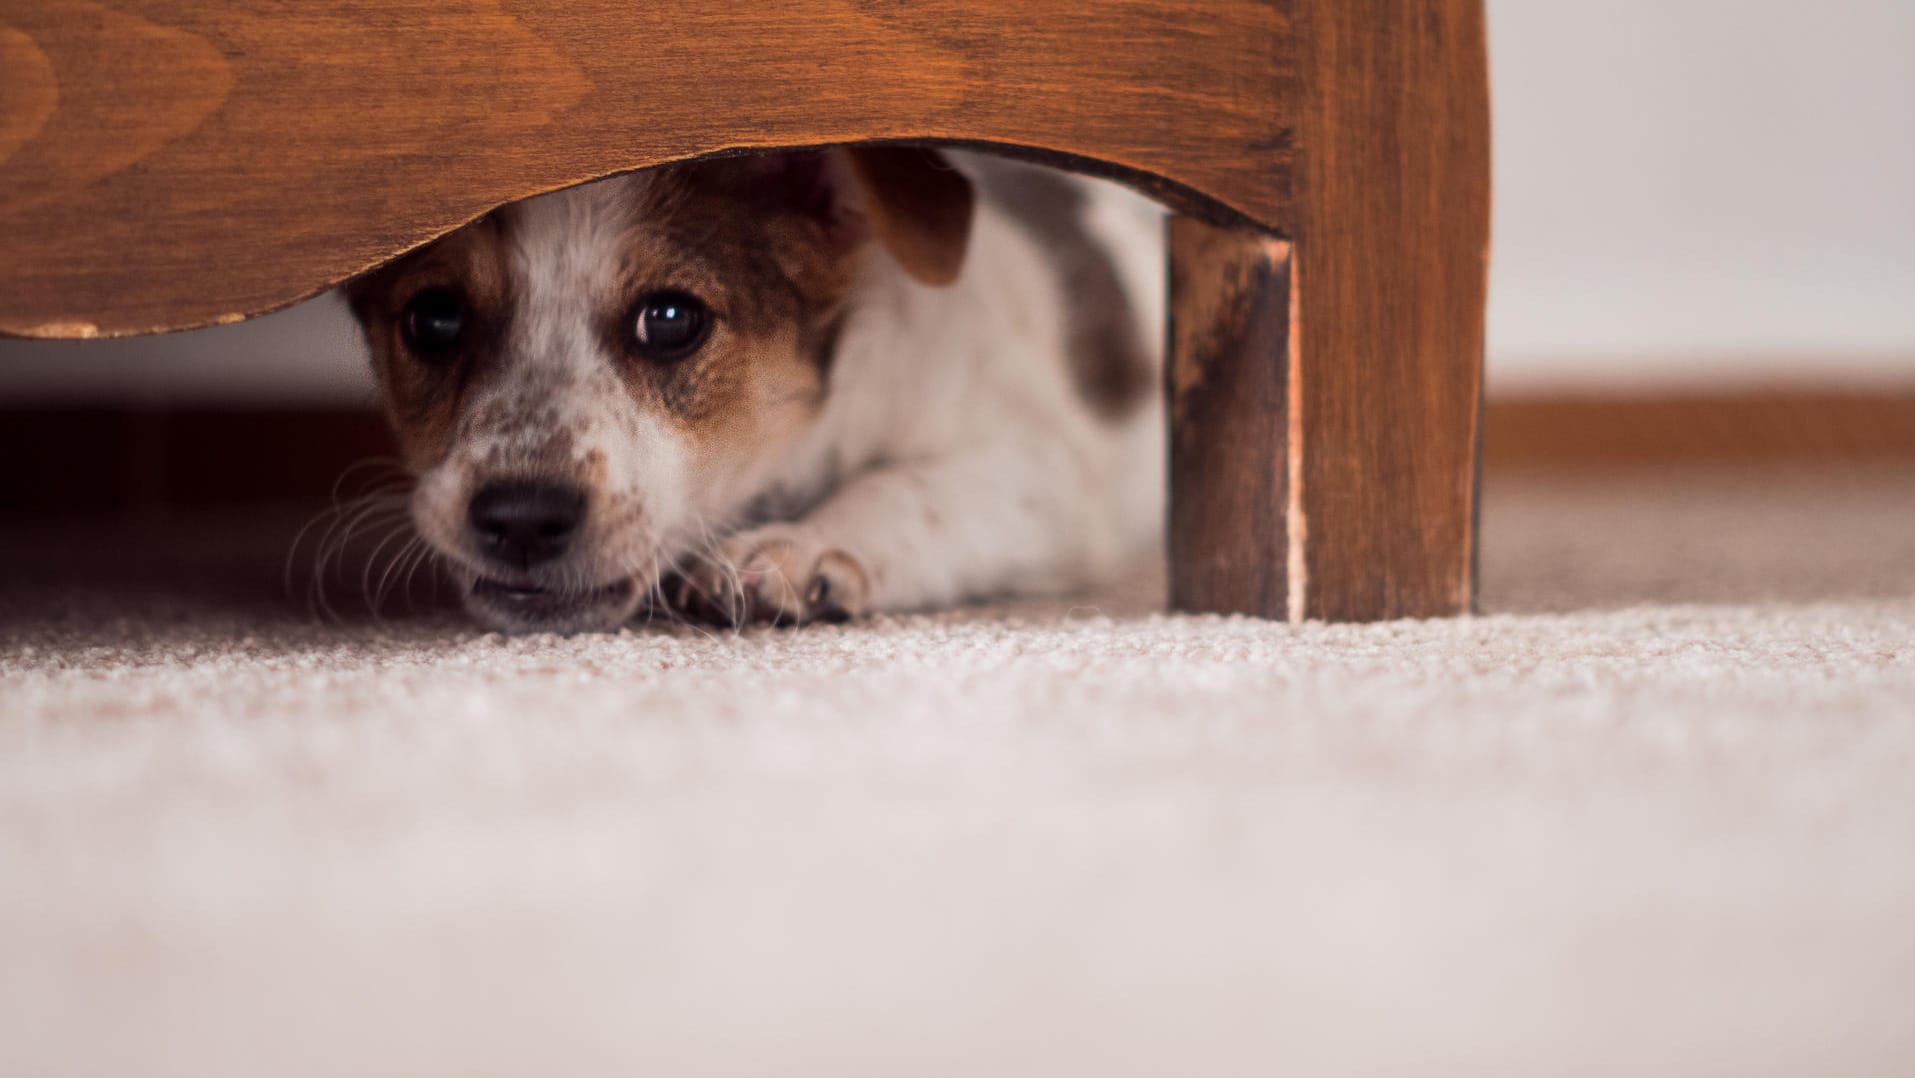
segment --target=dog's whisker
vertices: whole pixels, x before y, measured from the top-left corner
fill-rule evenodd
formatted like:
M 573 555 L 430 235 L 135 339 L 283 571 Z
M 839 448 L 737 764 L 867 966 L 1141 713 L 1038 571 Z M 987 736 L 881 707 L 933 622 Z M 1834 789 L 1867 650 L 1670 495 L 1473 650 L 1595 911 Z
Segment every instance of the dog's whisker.
M 421 541 L 418 535 L 410 529 L 409 522 L 397 529 L 395 534 L 405 534 L 405 539 L 385 565 L 377 585 L 372 591 L 369 600 L 375 613 L 382 611 L 389 592 L 389 584 L 395 571 L 408 555 L 415 544 Z M 368 569 L 376 563 L 378 550 L 368 562 Z M 391 540 L 391 536 L 381 542 L 379 549 L 383 549 Z
M 327 594 L 327 588 L 333 571 L 342 566 L 347 549 L 355 533 L 366 526 L 379 526 L 405 518 L 405 500 L 388 495 L 374 495 L 359 499 L 356 505 L 341 508 L 319 541 L 313 568 L 312 588 L 317 615 L 337 625 L 345 620 L 333 606 Z
M 330 499 L 335 503 L 339 502 L 342 488 L 348 479 L 360 472 L 378 469 L 388 469 L 392 474 L 391 480 L 410 485 L 411 479 L 402 462 L 396 458 L 382 456 L 361 459 L 347 466 L 334 481 L 330 493 Z
M 708 516 L 700 514 L 693 517 L 692 522 L 701 536 L 701 540 L 690 552 L 690 557 L 710 567 L 719 578 L 719 589 L 722 594 L 705 596 L 708 601 L 722 605 L 722 611 L 734 636 L 741 633 L 749 613 L 749 602 L 743 591 L 743 579 L 739 568 L 726 557 Z
M 417 541 L 416 532 L 407 535 L 387 560 L 372 593 L 371 602 L 376 609 L 384 609 L 392 587 L 396 582 L 395 574 L 403 564 Z
M 397 508 L 369 506 L 337 521 L 322 539 L 317 554 L 315 569 L 316 578 L 323 584 L 327 580 L 329 567 L 343 567 L 346 553 L 355 537 L 365 528 L 383 526 L 403 518 L 403 512 Z
M 360 569 L 360 595 L 375 619 L 379 616 L 379 604 L 373 587 L 372 574 L 379 565 L 379 555 L 393 544 L 394 537 L 407 536 L 410 543 L 410 521 L 395 521 L 389 525 L 382 525 L 385 529 L 371 550 L 366 553 L 366 560 Z M 400 544 L 400 550 L 404 550 L 404 544 Z
M 413 593 L 414 580 L 421 567 L 435 560 L 437 553 L 431 544 L 420 538 L 416 545 L 415 551 L 404 577 L 403 592 L 409 614 L 417 614 L 416 600 Z
M 423 537 L 418 537 L 413 544 L 403 572 L 403 577 L 397 587 L 404 595 L 409 613 L 416 613 L 416 602 L 413 591 L 415 579 L 421 567 L 429 562 L 433 553 L 431 546 Z
M 315 514 L 300 527 L 291 541 L 282 571 L 282 582 L 289 595 L 292 589 L 292 572 L 300 547 L 314 528 L 325 522 L 328 527 L 317 542 L 322 550 L 327 538 L 338 524 L 341 514 L 361 504 L 361 499 L 355 499 L 351 502 L 343 505 L 336 502 Z
M 324 575 L 326 565 L 332 556 L 335 540 L 342 528 L 349 530 L 356 525 L 355 519 L 384 510 L 403 510 L 405 500 L 389 494 L 370 494 L 331 506 L 314 515 L 296 533 L 289 547 L 282 571 L 282 587 L 289 598 L 294 593 L 294 566 L 298 563 L 300 550 L 314 530 L 324 525 L 314 543 L 313 574 L 308 586 L 307 611 L 309 617 L 319 617 L 318 606 L 323 603 Z
M 420 567 L 428 562 L 432 553 L 431 546 L 422 539 L 415 544 L 400 585 L 409 615 L 417 613 L 417 602 L 414 592 L 414 585 Z

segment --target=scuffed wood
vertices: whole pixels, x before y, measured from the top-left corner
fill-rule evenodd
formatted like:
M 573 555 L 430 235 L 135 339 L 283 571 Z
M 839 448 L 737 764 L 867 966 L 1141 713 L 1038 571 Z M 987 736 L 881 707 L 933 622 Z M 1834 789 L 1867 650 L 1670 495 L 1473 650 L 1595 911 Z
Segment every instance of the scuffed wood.
M 1481 6 L 1473 0 L 1294 0 L 1292 58 L 1280 66 L 1301 75 L 1286 91 L 1299 103 L 1294 185 L 1279 227 L 1295 244 L 1283 261 L 1263 236 L 1179 221 L 1173 229 L 1171 581 L 1177 608 L 1339 622 L 1464 614 L 1474 606 L 1478 437 L 1489 212 L 1488 85 Z
M 1286 618 L 1291 609 L 1289 540 L 1291 536 L 1289 366 L 1293 278 L 1289 242 L 1178 216 L 1169 225 L 1171 325 L 1166 381 L 1171 428 L 1168 538 L 1170 598 L 1173 609 Z

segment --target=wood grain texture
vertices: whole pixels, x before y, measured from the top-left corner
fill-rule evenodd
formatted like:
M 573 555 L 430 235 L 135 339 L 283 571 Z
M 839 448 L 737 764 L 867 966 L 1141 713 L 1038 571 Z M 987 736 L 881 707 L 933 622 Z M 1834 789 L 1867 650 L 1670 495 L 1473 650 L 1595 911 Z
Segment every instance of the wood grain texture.
M 1170 425 L 1168 530 L 1169 598 L 1173 609 L 1288 618 L 1292 599 L 1288 551 L 1292 540 L 1290 508 L 1290 358 L 1293 281 L 1290 244 L 1283 240 L 1175 216 L 1169 225 L 1171 323 L 1165 378 Z
M 1178 609 L 1346 622 L 1467 613 L 1474 604 L 1481 372 L 1489 215 L 1488 86 L 1481 4 L 1462 0 L 1294 0 L 1287 94 L 1301 105 L 1292 161 L 1297 173 L 1279 223 L 1293 250 L 1252 233 L 1179 220 L 1172 228 L 1172 604 Z
M 1297 326 L 1302 444 L 1300 501 L 1308 526 L 1306 616 L 1347 621 L 1455 615 L 1473 608 L 1476 498 L 1490 203 L 1489 106 L 1485 31 L 1480 0 L 1300 0 L 1295 69 L 1302 73 L 1294 214 L 1286 231 L 1295 238 L 1300 304 Z
M 53 337 L 111 336 L 231 321 L 303 298 L 510 201 L 610 173 L 720 152 L 882 139 L 990 145 L 1124 179 L 1223 231 L 1182 233 L 1184 355 L 1208 386 L 1235 387 L 1243 401 L 1188 387 L 1176 437 L 1188 459 L 1172 497 L 1189 521 L 1178 541 L 1186 607 L 1344 620 L 1462 613 L 1472 605 L 1478 411 L 1488 213 L 1488 94 L 1481 0 L 1074 0 L 1020 6 L 984 0 L 794 0 L 762 5 L 441 0 L 289 6 L 268 0 L 0 0 L 0 333 Z M 1295 243 L 1280 255 L 1270 230 Z
M 288 5 L 269 0 L 0 0 L 0 333 L 54 337 L 112 336 L 226 322 L 285 305 L 446 232 L 502 203 L 610 173 L 728 150 L 872 140 L 932 140 L 1000 145 L 1122 177 L 1196 214 L 1275 225 L 1287 215 L 1296 74 L 1283 68 L 1291 26 L 1286 6 L 1249 0 L 1095 0 L 1015 5 L 983 0 L 783 0 L 776 4 L 404 0 Z

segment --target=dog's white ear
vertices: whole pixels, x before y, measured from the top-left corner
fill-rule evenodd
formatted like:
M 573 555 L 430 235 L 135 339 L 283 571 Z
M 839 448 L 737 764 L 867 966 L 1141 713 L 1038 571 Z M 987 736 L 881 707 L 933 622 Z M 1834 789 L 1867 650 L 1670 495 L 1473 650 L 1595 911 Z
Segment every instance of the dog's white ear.
M 972 183 L 937 151 L 925 148 L 884 146 L 851 146 L 839 151 L 862 195 L 862 207 L 872 237 L 882 244 L 913 277 L 929 285 L 944 286 L 956 281 L 964 263 L 976 201 Z

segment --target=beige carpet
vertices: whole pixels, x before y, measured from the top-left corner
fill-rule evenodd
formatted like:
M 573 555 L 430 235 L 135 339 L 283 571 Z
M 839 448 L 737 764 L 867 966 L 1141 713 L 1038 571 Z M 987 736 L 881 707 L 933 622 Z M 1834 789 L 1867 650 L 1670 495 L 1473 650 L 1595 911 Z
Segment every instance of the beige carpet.
M 0 1075 L 1915 1075 L 1915 475 L 1491 484 L 1486 511 L 1484 618 L 1443 623 L 1308 628 L 1156 614 L 1151 578 L 1119 594 L 815 630 L 718 635 L 640 630 L 572 640 L 483 636 L 431 607 L 369 619 L 337 584 L 343 623 L 313 622 L 278 594 L 286 534 L 277 521 L 212 521 L 119 534 L 7 526 L 0 555 Z

